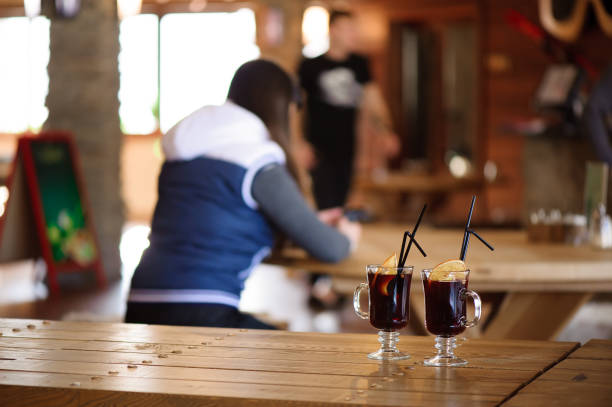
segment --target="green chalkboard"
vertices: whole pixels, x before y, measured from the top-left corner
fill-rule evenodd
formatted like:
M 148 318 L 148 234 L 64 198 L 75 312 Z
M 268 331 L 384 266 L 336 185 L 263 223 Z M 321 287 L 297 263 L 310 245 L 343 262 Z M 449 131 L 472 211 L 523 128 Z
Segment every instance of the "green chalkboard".
M 50 244 L 54 261 L 59 262 L 71 260 L 82 265 L 89 264 L 95 260 L 97 255 L 95 242 L 86 222 L 84 207 L 80 194 L 69 144 L 63 141 L 38 140 L 31 143 L 32 156 L 45 223 L 46 236 Z
M 37 136 L 25 135 L 19 138 L 18 145 L 7 184 L 9 191 L 9 197 L 4 214 L 0 216 L 0 262 L 42 257 L 46 263 L 47 281 L 52 295 L 61 293 L 57 274 L 61 272 L 95 272 L 96 280 L 99 287 L 105 286 L 106 281 L 88 205 L 85 188 L 79 169 L 78 152 L 73 143 L 71 133 L 56 131 L 42 133 Z

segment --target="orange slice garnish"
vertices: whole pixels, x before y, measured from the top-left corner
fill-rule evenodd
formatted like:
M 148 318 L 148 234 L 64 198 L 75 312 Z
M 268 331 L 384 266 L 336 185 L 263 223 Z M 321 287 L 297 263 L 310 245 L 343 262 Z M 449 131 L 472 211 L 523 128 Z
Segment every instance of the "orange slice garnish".
M 389 271 L 388 268 L 393 268 L 397 267 L 397 255 L 394 251 L 394 253 L 388 257 L 387 258 L 381 265 L 382 266 L 378 267 L 376 272 L 373 278 L 372 285 L 373 286 L 375 286 L 375 283 L 377 278 L 379 274 L 386 274 L 390 273 L 390 269 Z
M 435 281 L 452 281 L 458 278 L 464 278 L 467 268 L 465 264 L 462 260 L 454 259 L 441 263 L 435 267 L 430 275 L 429 279 Z
M 390 256 L 382 263 L 382 267 L 397 267 L 397 262 L 398 262 L 397 258 L 397 254 L 395 252 Z

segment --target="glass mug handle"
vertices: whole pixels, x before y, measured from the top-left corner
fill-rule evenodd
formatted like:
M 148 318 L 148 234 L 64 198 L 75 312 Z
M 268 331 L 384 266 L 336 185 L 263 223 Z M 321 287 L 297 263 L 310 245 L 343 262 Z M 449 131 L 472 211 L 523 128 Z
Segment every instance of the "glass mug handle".
M 365 288 L 365 290 L 368 290 L 369 288 L 368 284 L 364 283 L 360 283 L 356 288 L 354 292 L 354 294 L 353 303 L 355 312 L 360 318 L 365 319 L 369 319 L 369 313 L 367 312 L 362 311 L 361 306 L 361 294 Z
M 469 321 L 465 320 L 463 321 L 463 325 L 467 328 L 473 327 L 477 325 L 480 320 L 481 314 L 481 300 L 479 295 L 475 292 L 471 290 L 463 290 L 462 296 L 467 297 L 467 296 L 471 297 L 474 303 L 474 314 L 475 314 L 473 319 Z

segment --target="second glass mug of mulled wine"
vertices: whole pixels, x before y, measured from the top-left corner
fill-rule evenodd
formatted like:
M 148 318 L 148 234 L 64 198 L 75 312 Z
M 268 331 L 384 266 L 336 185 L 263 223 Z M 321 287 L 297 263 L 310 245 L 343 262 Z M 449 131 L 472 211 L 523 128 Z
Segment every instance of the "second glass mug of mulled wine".
M 422 275 L 425 303 L 425 324 L 428 331 L 436 336 L 435 347 L 438 351 L 437 355 L 423 362 L 428 366 L 458 366 L 467 365 L 467 361 L 454 355 L 454 350 L 457 346 L 455 336 L 461 333 L 466 329 L 477 325 L 481 315 L 481 300 L 477 293 L 468 289 L 469 270 L 455 271 L 437 273 L 430 270 L 422 270 Z M 467 300 L 468 296 L 473 299 L 475 316 L 472 320 L 468 321 L 466 316 Z
M 367 265 L 367 283 L 362 283 L 355 289 L 354 298 L 354 308 L 357 315 L 363 319 L 369 319 L 371 325 L 379 330 L 379 336 L 378 340 L 382 347 L 377 351 L 368 355 L 369 359 L 384 360 L 398 360 L 410 358 L 408 354 L 400 352 L 397 346 L 399 339 L 399 330 L 407 326 L 409 319 L 409 298 L 413 266 L 391 267 L 379 265 Z M 368 311 L 362 310 L 360 302 L 362 292 L 368 289 L 369 299 Z

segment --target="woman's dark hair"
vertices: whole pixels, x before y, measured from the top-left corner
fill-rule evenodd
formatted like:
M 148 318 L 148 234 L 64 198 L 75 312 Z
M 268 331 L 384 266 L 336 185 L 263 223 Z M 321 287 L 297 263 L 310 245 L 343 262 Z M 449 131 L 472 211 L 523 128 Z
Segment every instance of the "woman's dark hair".
M 244 63 L 236 72 L 231 82 L 228 94 L 228 98 L 236 104 L 250 111 L 260 118 L 266 126 L 273 141 L 277 142 L 284 151 L 287 158 L 287 168 L 297 181 L 299 178 L 296 166 L 290 151 L 289 107 L 291 102 L 299 102 L 297 89 L 291 77 L 278 65 L 270 61 L 259 59 Z

